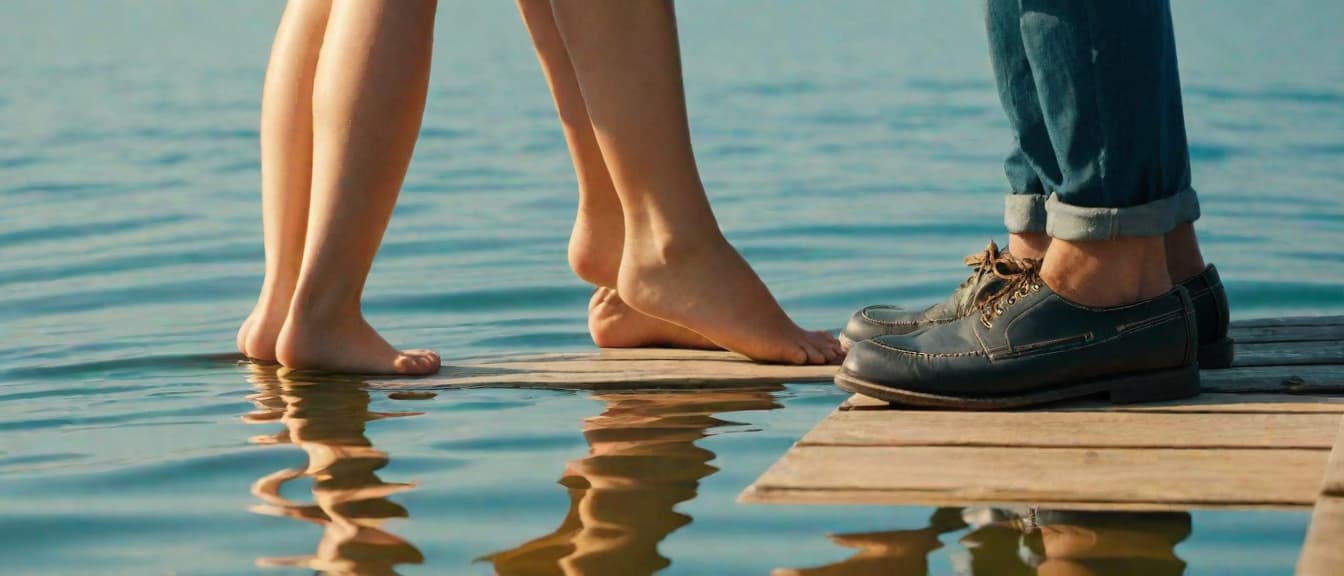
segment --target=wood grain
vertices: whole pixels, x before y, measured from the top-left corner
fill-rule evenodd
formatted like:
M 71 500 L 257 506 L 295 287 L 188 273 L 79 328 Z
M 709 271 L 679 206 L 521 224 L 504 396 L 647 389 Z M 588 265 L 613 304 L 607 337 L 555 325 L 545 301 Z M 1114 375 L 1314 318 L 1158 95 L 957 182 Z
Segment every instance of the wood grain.
M 920 502 L 941 505 L 965 505 L 979 503 L 1021 503 L 1050 504 L 1056 502 L 1128 503 L 1137 505 L 1302 506 L 1314 502 L 1319 489 L 1319 476 L 1329 454 L 1327 450 L 1130 449 L 935 447 L 861 447 L 796 446 L 767 471 L 743 498 L 747 501 L 781 501 L 771 491 L 785 491 L 793 502 L 808 502 L 813 493 L 823 502 L 848 501 L 876 504 L 906 504 L 911 493 L 922 495 Z
M 1337 576 L 1344 571 L 1344 497 L 1325 496 L 1318 501 L 1312 511 L 1311 522 L 1299 560 L 1296 572 L 1297 576 Z
M 1092 412 L 993 412 L 988 413 L 900 411 L 891 412 L 853 410 L 837 412 L 825 419 L 799 441 L 798 446 L 941 446 L 1127 448 L 1205 448 L 1330 449 L 1341 418 L 1339 414 L 1291 414 Z
M 1331 341 L 1236 343 L 1233 367 L 1302 365 L 1319 364 L 1344 364 L 1344 341 L 1335 340 Z
M 1293 394 L 1229 393 L 1206 393 L 1194 398 L 1145 404 L 1114 404 L 1103 401 L 1079 401 L 1040 408 L 1036 411 L 1061 412 L 1091 411 L 1126 412 L 1191 413 L 1344 413 L 1344 397 L 1336 396 Z M 894 410 L 891 405 L 883 401 L 855 394 L 841 404 L 837 410 Z

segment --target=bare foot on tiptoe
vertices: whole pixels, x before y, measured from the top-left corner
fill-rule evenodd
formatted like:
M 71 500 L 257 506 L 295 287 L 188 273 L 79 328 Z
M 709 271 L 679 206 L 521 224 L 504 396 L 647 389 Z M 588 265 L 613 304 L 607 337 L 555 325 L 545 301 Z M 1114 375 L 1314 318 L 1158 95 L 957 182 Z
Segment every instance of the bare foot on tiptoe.
M 236 338 L 238 350 L 249 359 L 264 362 L 276 362 L 276 343 L 288 311 L 287 301 L 282 305 L 271 305 L 260 301 L 242 324 Z
M 337 316 L 333 321 L 303 321 L 291 315 L 280 332 L 276 347 L 276 357 L 281 364 L 291 369 L 312 370 L 359 374 L 381 374 L 422 375 L 436 373 L 440 368 L 441 360 L 438 354 L 429 350 L 397 350 L 381 337 L 358 313 Z
M 843 355 L 839 342 L 830 334 L 803 330 L 790 320 L 763 283 L 737 251 L 719 235 L 674 246 L 661 244 L 650 239 L 627 238 L 617 289 L 625 301 L 638 310 L 694 331 L 723 347 L 758 361 L 797 364 L 822 364 L 834 362 Z
M 668 347 L 713 350 L 722 349 L 703 336 L 685 328 L 643 313 L 631 307 L 622 300 L 615 290 L 599 286 L 592 296 L 589 309 L 589 330 L 595 344 L 604 348 Z

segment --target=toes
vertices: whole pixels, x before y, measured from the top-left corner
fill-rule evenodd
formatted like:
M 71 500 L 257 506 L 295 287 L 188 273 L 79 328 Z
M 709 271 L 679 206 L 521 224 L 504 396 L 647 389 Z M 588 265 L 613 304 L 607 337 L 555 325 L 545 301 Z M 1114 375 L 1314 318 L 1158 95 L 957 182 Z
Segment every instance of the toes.
M 806 353 L 806 358 L 804 363 L 813 365 L 820 364 L 824 364 L 826 360 L 824 353 L 810 341 L 805 338 L 800 344 Z
M 441 368 L 441 359 L 438 354 L 430 350 L 411 350 L 401 353 L 394 362 L 394 368 L 399 374 L 415 375 L 433 374 Z
M 832 335 L 825 331 L 816 331 L 809 335 L 814 346 L 824 355 L 825 359 L 824 363 L 833 363 L 845 354 L 839 343 Z

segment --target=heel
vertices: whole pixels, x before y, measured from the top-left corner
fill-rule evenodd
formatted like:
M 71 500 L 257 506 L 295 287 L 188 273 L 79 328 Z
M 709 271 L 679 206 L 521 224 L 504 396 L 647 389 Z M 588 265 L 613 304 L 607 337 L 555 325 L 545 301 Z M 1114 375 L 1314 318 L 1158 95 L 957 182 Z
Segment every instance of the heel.
M 1232 338 L 1225 337 L 1218 341 L 1198 347 L 1198 362 L 1201 369 L 1221 369 L 1230 367 L 1234 359 L 1234 347 Z
M 1124 404 L 1182 399 L 1197 396 L 1201 391 L 1198 364 L 1176 369 L 1121 378 L 1108 382 L 1109 399 L 1112 403 Z

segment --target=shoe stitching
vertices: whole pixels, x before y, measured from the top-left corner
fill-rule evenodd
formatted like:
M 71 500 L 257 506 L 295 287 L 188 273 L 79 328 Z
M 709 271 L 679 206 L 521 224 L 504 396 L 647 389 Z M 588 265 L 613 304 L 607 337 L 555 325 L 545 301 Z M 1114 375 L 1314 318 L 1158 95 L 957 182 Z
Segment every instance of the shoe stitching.
M 1183 320 L 1183 317 L 1174 317 L 1169 321 L 1143 327 L 1129 332 L 1119 333 L 1100 339 L 1095 339 L 1090 343 L 1079 346 L 1060 349 L 1054 349 L 1024 354 L 1014 357 L 1019 358 L 1047 356 L 1088 349 L 1115 341 L 1120 339 L 1132 337 L 1142 332 L 1158 326 L 1164 325 L 1174 320 Z M 1181 355 L 1184 356 L 1184 350 Z
M 945 352 L 941 353 L 923 352 L 895 347 L 884 343 L 876 339 L 868 341 L 884 349 L 891 351 L 913 356 L 935 358 L 971 357 L 974 356 L 986 356 L 983 352 L 978 351 L 958 352 Z
M 986 348 L 982 351 L 950 352 L 936 353 L 915 351 L 892 346 L 876 340 L 870 341 L 885 349 L 914 356 L 933 358 L 947 358 L 983 356 L 990 360 L 1013 359 L 1056 354 L 1068 351 L 1081 350 L 1135 335 L 1155 327 L 1161 326 L 1176 320 L 1184 320 L 1183 310 L 1172 313 L 1167 313 L 1150 319 L 1146 325 L 1131 324 L 1132 328 L 1101 339 L 1096 339 L 1094 332 L 1090 331 L 1086 333 L 1039 343 L 1028 344 L 1033 348 L 1020 348 L 1007 354 L 996 355 L 997 351 L 1011 349 L 1007 347 Z M 1081 338 L 1090 340 L 1087 344 L 1080 346 L 1059 347 L 1050 345 L 1066 341 L 1077 340 Z
M 1151 325 L 1164 323 L 1176 317 L 1183 316 L 1186 312 L 1182 309 L 1166 312 L 1146 319 L 1120 324 L 1115 327 L 1116 333 L 1124 333 L 1139 329 L 1145 328 Z

